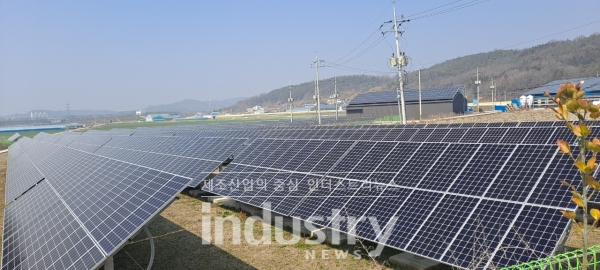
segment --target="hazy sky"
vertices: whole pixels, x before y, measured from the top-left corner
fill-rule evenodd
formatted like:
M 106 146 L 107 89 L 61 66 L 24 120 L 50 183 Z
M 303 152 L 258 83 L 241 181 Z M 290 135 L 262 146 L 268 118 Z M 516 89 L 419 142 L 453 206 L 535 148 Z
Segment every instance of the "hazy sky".
M 287 85 L 288 81 L 295 84 L 314 80 L 314 70 L 310 66 L 317 50 L 326 65 L 338 66 L 320 68 L 320 78 L 352 74 L 393 74 L 385 62 L 395 50 L 395 41 L 391 33 L 381 41 L 380 24 L 393 18 L 391 0 L 336 1 L 312 0 L 289 1 L 16 1 L 0 0 L 0 116 L 35 109 L 64 110 L 68 101 L 72 109 L 135 110 L 151 105 L 170 103 L 188 98 L 200 100 L 250 96 Z M 497 49 L 520 49 L 547 42 L 552 39 L 563 40 L 600 32 L 600 0 L 475 0 L 411 1 L 405 0 L 396 2 L 397 13 L 415 20 L 403 24 L 402 50 L 412 58 L 411 70 L 460 56 Z M 390 24 L 382 29 L 389 30 Z

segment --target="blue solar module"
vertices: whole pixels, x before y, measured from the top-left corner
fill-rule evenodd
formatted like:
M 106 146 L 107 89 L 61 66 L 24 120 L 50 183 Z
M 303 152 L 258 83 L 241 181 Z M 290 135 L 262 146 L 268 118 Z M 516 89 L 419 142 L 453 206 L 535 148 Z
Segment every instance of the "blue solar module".
M 36 161 L 36 166 L 53 189 L 62 199 L 65 204 L 82 223 L 95 239 L 106 254 L 112 254 L 129 238 L 163 208 L 186 186 L 190 179 L 179 177 L 115 160 L 55 145 L 50 146 L 58 149 L 49 156 Z
M 393 215 L 397 217 L 409 217 L 411 218 L 399 220 L 394 224 L 388 224 L 383 231 L 379 233 L 378 238 L 380 240 L 385 240 L 388 245 L 399 248 L 405 249 L 405 247 L 411 240 L 419 228 L 419 226 L 425 222 L 430 213 L 435 208 L 436 204 L 431 202 L 437 202 L 442 198 L 442 194 L 419 190 L 415 190 L 406 200 L 405 204 L 399 208 Z M 391 233 L 386 240 L 383 234 L 387 230 Z M 415 209 L 419 209 L 419 211 L 415 211 Z
M 435 164 L 435 168 L 428 171 L 417 187 L 419 188 L 440 191 L 446 191 L 458 176 L 458 175 L 473 156 L 479 147 L 479 145 L 473 144 L 450 144 L 440 156 L 438 161 Z
M 469 128 L 466 132 L 465 134 L 460 140 L 461 143 L 477 143 L 486 132 L 488 128 Z
M 460 142 L 462 138 L 466 133 L 468 130 L 469 129 L 457 128 L 453 128 L 449 130 L 449 131 L 446 135 L 441 141 L 442 142 Z
M 502 127 L 504 124 L 504 122 L 490 122 L 492 123 L 487 123 L 487 127 Z
M 581 179 L 579 175 L 578 170 L 573 164 L 572 159 L 567 155 L 557 153 L 555 157 L 548 165 L 546 169 L 540 176 L 540 180 L 528 201 L 530 203 L 548 206 L 559 207 L 565 209 L 570 209 L 574 210 L 574 205 L 571 201 L 572 195 L 567 187 L 559 182 L 561 180 L 565 180 L 567 181 L 579 190 L 581 190 Z M 579 151 L 577 148 L 573 147 L 572 152 L 574 156 L 579 156 Z M 558 147 L 554 147 L 554 152 L 558 152 Z
M 343 178 L 366 156 L 369 151 L 377 142 L 372 142 L 358 141 L 349 149 L 347 154 L 340 157 L 330 170 L 330 172 L 326 175 L 330 176 Z
M 526 144 L 546 144 L 546 141 L 547 143 L 549 137 L 553 134 L 556 128 L 552 127 L 543 127 L 541 128 L 530 128 L 530 131 L 525 137 L 521 143 Z
M 420 129 L 415 129 L 409 128 L 411 129 L 404 129 L 398 136 L 395 140 L 396 141 L 406 142 L 411 141 L 411 139 L 419 130 Z
M 421 254 L 430 258 L 439 258 L 449 245 L 453 237 L 457 236 L 461 227 L 467 219 L 479 200 L 474 198 L 451 195 L 446 195 L 438 201 L 438 205 L 433 210 L 424 213 L 429 215 L 424 221 L 414 227 L 422 226 L 412 235 L 412 239 L 402 248 L 407 250 L 416 254 Z
M 358 180 L 366 180 L 371 173 L 376 171 L 378 165 L 384 162 L 388 155 L 397 144 L 396 142 L 379 142 L 371 147 L 368 153 L 352 168 L 350 173 L 345 177 Z
M 488 191 L 484 195 L 485 197 L 501 199 L 516 202 L 525 202 L 539 178 L 553 158 L 556 151 L 556 147 L 548 145 L 519 145 L 492 182 L 488 187 Z
M 374 171 L 381 172 L 381 173 L 371 175 L 368 180 L 372 182 L 383 183 L 388 184 L 395 175 L 398 172 L 404 167 L 407 162 L 415 152 L 420 145 L 420 143 L 398 143 L 394 149 L 390 152 L 386 158 Z M 382 173 L 388 173 L 386 174 L 380 174 Z
M 3 245 L 2 260 L 2 269 L 94 269 L 100 266 L 105 259 L 105 255 L 81 226 L 66 206 L 52 190 L 45 180 L 35 188 L 26 193 L 18 200 L 6 207 L 4 211 Z
M 424 140 L 427 142 L 440 142 L 444 141 L 445 136 L 449 133 L 450 129 L 444 128 L 436 128 L 438 129 L 434 129 L 432 133 Z M 413 136 L 413 140 L 414 142 L 414 138 Z
M 385 141 L 395 141 L 398 136 L 405 130 L 397 128 L 394 128 L 390 130 L 382 140 Z
M 22 194 L 34 186 L 45 177 L 39 172 L 31 161 L 26 153 L 22 153 L 16 157 L 11 157 L 15 154 L 14 150 L 19 147 L 17 143 L 10 148 L 8 163 L 6 174 L 5 199 L 5 205 L 16 199 Z
M 416 187 L 429 169 L 433 167 L 440 155 L 448 146 L 448 144 L 442 143 L 423 143 L 410 159 L 405 167 L 401 169 L 390 184 L 393 184 L 408 187 Z
M 565 127 L 558 127 L 552 135 L 548 136 L 542 136 L 546 138 L 547 138 L 546 144 L 556 145 L 557 141 L 560 139 L 565 141 L 572 145 L 576 144 L 577 137 L 574 135 L 572 131 L 571 131 Z
M 568 201 L 568 190 L 557 181 L 569 177 L 573 170 L 571 161 L 564 164 L 563 155 L 556 155 L 555 139 L 567 133 L 554 134 L 555 127 L 533 127 L 514 122 L 447 124 L 337 126 L 291 126 L 282 122 L 273 124 L 217 125 L 208 128 L 202 127 L 139 129 L 130 136 L 121 136 L 129 132 L 93 132 L 89 134 L 40 135 L 38 140 L 25 139 L 15 144 L 12 160 L 36 151 L 30 161 L 52 187 L 97 243 L 103 256 L 116 252 L 135 227 L 139 229 L 145 222 L 143 217 L 152 217 L 152 210 L 164 207 L 171 197 L 191 182 L 201 180 L 230 156 L 234 160 L 202 189 L 259 207 L 267 203 L 274 212 L 297 217 L 327 227 L 332 227 L 356 236 L 460 267 L 497 267 L 539 257 L 532 253 L 513 254 L 508 251 L 512 245 L 519 246 L 513 231 L 521 230 L 528 233 L 540 230 L 544 238 L 532 236 L 526 240 L 539 254 L 552 252 L 566 225 L 554 222 L 558 208 L 574 209 Z M 523 223 L 529 217 L 539 218 L 553 212 L 547 225 Z M 37 181 L 25 195 L 38 188 Z M 372 221 L 378 222 L 379 230 L 373 229 Z M 81 182 L 94 183 L 88 187 L 81 186 Z M 92 188 L 94 193 L 77 191 Z M 358 223 L 344 217 L 358 218 Z M 17 165 L 12 170 L 23 171 Z M 483 235 L 476 235 L 483 228 Z M 16 163 L 28 165 L 26 161 Z
M 508 130 L 508 128 L 488 128 L 484 136 L 483 135 L 479 141 L 479 143 L 496 143 L 500 142 L 504 135 Z
M 499 142 L 499 143 L 504 144 L 518 144 L 522 142 L 523 140 L 528 134 L 532 129 L 530 128 L 508 128 L 508 130 L 507 131 Z
M 332 215 L 332 209 L 340 209 L 357 190 L 351 189 L 347 189 L 350 181 L 337 179 L 326 177 L 325 178 L 319 179 L 317 184 L 310 190 L 298 204 L 290 216 L 299 218 L 303 220 L 313 220 L 315 223 L 323 225 L 328 223 L 329 221 L 325 219 L 315 219 L 318 217 L 326 217 Z M 317 210 L 324 204 L 325 204 L 321 211 Z
M 396 90 L 388 90 L 389 91 L 366 92 L 368 93 L 358 94 L 348 105 L 370 104 L 377 103 L 393 103 L 398 101 Z M 444 87 L 426 88 L 421 89 L 421 101 L 440 100 L 451 100 L 460 92 L 464 91 L 464 86 L 448 86 Z M 419 100 L 419 89 L 404 89 L 405 102 L 414 102 Z
M 371 140 L 376 141 L 383 141 L 386 137 L 388 133 L 389 133 L 391 129 L 387 128 L 380 128 L 382 129 L 377 129 L 376 133 L 372 136 Z
M 525 205 L 519 216 L 517 218 L 511 230 L 508 230 L 507 235 L 495 253 L 491 253 L 493 257 L 488 266 L 513 265 L 528 261 L 532 258 L 540 257 L 539 250 L 554 251 L 565 232 L 569 222 L 557 209 L 529 205 Z M 532 219 L 535 220 L 541 219 L 554 221 L 551 223 L 545 223 L 538 225 L 532 225 Z
M 7 141 L 16 141 L 21 135 L 18 133 L 16 133 L 14 134 L 7 139 Z
M 380 232 L 376 232 L 369 220 L 377 221 L 380 228 L 385 228 L 389 221 L 394 217 L 396 212 L 401 209 L 410 194 L 411 190 L 407 189 L 388 186 L 385 190 L 381 192 L 375 201 L 371 205 L 366 212 L 361 215 L 356 217 L 355 223 L 350 226 L 349 233 L 372 241 L 378 241 L 377 237 Z
M 351 141 L 340 141 L 328 151 L 325 155 L 321 156 L 322 158 L 311 170 L 312 173 L 323 174 L 333 169 L 331 168 L 336 164 L 340 157 L 342 157 L 351 147 L 355 142 Z M 322 145 L 326 143 L 324 142 Z
M 451 187 L 449 192 L 467 195 L 481 196 L 502 168 L 505 162 L 509 160 L 516 147 L 515 145 L 500 145 L 486 144 L 481 146 L 462 171 L 457 180 Z
M 439 258 L 441 261 L 450 262 L 454 265 L 467 269 L 485 269 L 490 259 L 488 254 L 493 254 L 502 240 L 504 233 L 508 231 L 513 220 L 515 220 L 522 205 L 508 202 L 482 200 L 474 209 L 466 222 L 462 224 L 458 234 L 456 234 L 445 251 Z
M 557 123 L 559 122 L 553 121 L 540 121 L 538 122 L 537 122 L 535 126 L 537 127 L 554 126 L 556 122 Z
M 518 126 L 521 127 L 531 127 L 535 126 L 537 122 L 520 122 Z

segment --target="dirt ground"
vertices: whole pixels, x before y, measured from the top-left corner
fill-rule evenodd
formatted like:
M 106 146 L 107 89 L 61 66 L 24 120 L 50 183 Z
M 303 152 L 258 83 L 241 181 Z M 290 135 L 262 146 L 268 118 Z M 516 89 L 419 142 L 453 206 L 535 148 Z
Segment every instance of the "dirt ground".
M 442 117 L 431 117 L 431 119 L 427 119 L 423 122 L 430 123 L 462 123 L 485 122 L 519 122 L 542 121 L 559 121 L 555 116 L 554 112 L 549 109 L 536 109 L 529 111 L 519 111 L 502 113 L 480 114 L 482 115 L 475 114 L 464 117 L 450 117 L 447 115 L 442 115 Z M 576 120 L 576 117 L 571 117 L 571 120 Z

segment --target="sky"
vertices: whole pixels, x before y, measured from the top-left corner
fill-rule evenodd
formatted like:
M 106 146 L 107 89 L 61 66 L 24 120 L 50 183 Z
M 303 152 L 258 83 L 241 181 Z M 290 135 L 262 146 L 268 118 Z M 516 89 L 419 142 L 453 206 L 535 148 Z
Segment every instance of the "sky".
M 65 110 L 68 102 L 71 110 L 132 110 L 189 99 L 204 100 L 252 96 L 288 85 L 314 81 L 315 69 L 310 67 L 317 54 L 323 67 L 319 68 L 319 79 L 352 74 L 393 75 L 395 71 L 388 67 L 387 60 L 395 51 L 395 36 L 390 32 L 383 37 L 380 30 L 382 23 L 393 19 L 392 0 L 372 0 L 200 1 L 14 1 L 0 0 L 0 115 L 27 112 L 31 110 Z M 401 49 L 411 58 L 410 71 L 462 56 L 499 49 L 523 49 L 554 40 L 565 40 L 600 32 L 600 1 L 596 0 L 441 0 L 421 1 L 398 0 L 395 4 L 398 19 L 402 15 L 411 21 L 402 23 Z M 385 24 L 381 30 L 390 31 L 393 24 Z

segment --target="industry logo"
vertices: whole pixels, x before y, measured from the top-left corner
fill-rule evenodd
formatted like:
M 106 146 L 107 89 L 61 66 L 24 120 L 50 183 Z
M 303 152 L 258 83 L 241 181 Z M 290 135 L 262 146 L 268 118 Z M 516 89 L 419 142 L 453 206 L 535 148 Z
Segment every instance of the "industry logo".
M 304 240 L 304 244 L 311 245 L 323 244 L 338 245 L 343 244 L 354 245 L 358 242 L 355 236 L 357 230 L 371 229 L 376 234 L 377 245 L 375 249 L 369 251 L 368 255 L 372 257 L 380 256 L 385 244 L 392 233 L 391 229 L 380 229 L 384 228 L 393 228 L 399 217 L 393 217 L 385 224 L 380 224 L 377 217 L 371 216 L 356 217 L 345 214 L 338 209 L 333 209 L 330 216 L 310 216 L 305 221 L 295 218 L 284 219 L 282 215 L 275 215 L 270 211 L 272 203 L 266 202 L 262 204 L 262 216 L 250 216 L 243 222 L 237 215 L 221 216 L 202 215 L 202 244 L 207 245 L 213 244 L 218 245 L 224 244 L 224 224 L 229 221 L 232 226 L 231 240 L 233 244 L 242 244 L 242 235 L 245 241 L 252 245 L 267 245 L 272 243 L 273 233 L 276 242 L 283 245 L 295 245 L 301 241 L 300 235 L 311 233 L 313 237 Z M 359 252 L 346 250 L 332 255 L 328 251 L 319 255 L 323 260 L 331 257 L 346 258 L 350 252 L 356 258 L 366 255 Z M 291 239 L 285 239 L 283 232 L 287 222 L 291 223 L 292 234 Z M 202 203 L 202 214 L 211 214 L 211 203 Z M 262 234 L 259 238 L 255 234 L 255 222 L 262 222 Z M 318 258 L 314 250 L 307 250 L 306 259 Z M 323 229 L 313 224 L 324 225 Z M 348 233 L 339 233 L 347 229 Z M 212 230 L 214 221 L 214 231 Z

